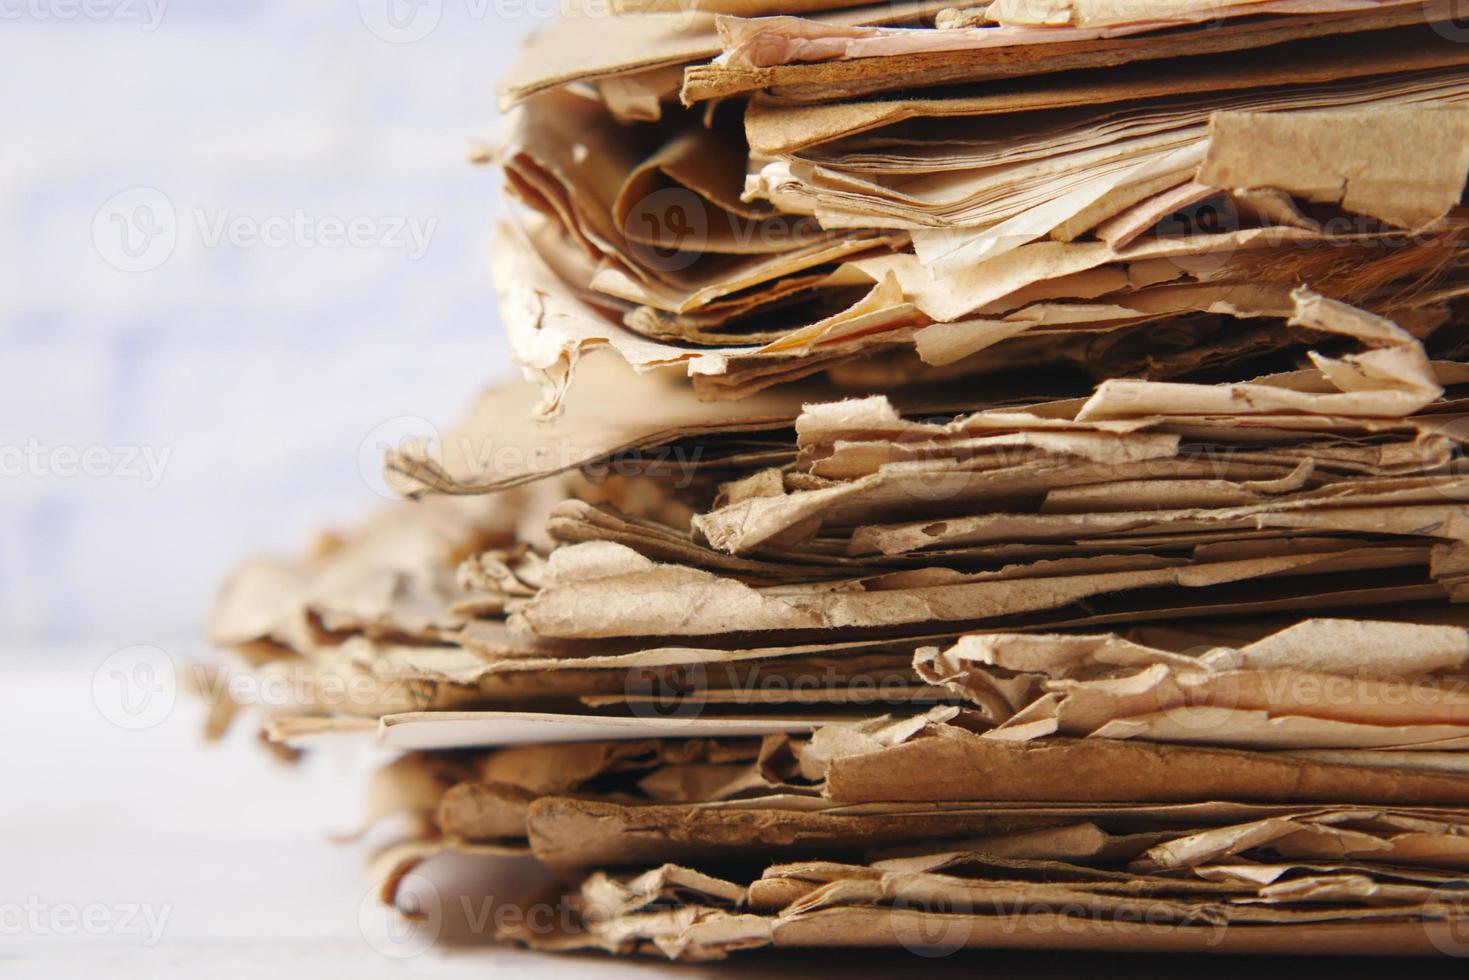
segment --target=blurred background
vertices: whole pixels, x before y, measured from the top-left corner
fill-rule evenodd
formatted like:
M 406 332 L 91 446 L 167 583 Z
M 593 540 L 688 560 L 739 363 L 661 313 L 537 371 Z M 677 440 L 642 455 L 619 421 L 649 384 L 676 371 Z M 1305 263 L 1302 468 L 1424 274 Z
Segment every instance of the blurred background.
M 517 0 L 0 0 L 0 368 L 0 768 L 8 785 L 0 817 L 0 976 L 232 976 L 267 968 L 278 976 L 403 975 L 406 965 L 379 953 L 382 925 L 358 848 L 330 846 L 328 836 L 353 829 L 362 811 L 365 773 L 383 759 L 327 750 L 292 768 L 270 759 L 244 724 L 221 746 L 202 745 L 202 708 L 183 697 L 144 726 L 101 709 L 95 691 L 109 656 L 135 646 L 158 647 L 179 664 L 204 657 L 203 627 L 215 587 L 233 564 L 255 551 L 296 554 L 320 526 L 345 527 L 384 504 L 379 443 L 416 426 L 451 423 L 485 385 L 511 376 L 486 267 L 491 226 L 501 210 L 495 174 L 467 163 L 467 141 L 496 135 L 495 83 L 519 44 L 555 7 Z M 418 958 L 414 975 L 493 970 L 502 960 L 442 965 Z M 99 929 L 78 921 L 100 908 Z
M 532 0 L 0 0 L 0 73 L 5 79 L 0 185 L 4 384 L 0 393 L 0 636 L 22 656 L 101 655 L 126 644 L 196 645 L 213 588 L 232 562 L 253 551 L 295 552 L 319 525 L 345 526 L 381 501 L 372 441 L 408 418 L 451 423 L 481 386 L 510 376 L 486 265 L 489 234 L 499 208 L 496 176 L 467 162 L 466 142 L 496 133 L 495 84 L 522 38 L 555 7 Z

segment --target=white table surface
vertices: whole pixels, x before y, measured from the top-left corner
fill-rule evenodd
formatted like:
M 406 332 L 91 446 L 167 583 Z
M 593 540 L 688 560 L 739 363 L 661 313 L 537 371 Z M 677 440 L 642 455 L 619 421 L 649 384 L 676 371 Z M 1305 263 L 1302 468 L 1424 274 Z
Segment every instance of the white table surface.
M 54 668 L 36 667 L 37 656 L 0 690 L 0 733 L 5 737 L 5 797 L 0 822 L 0 976 L 299 977 L 342 975 L 358 978 L 563 975 L 569 962 L 588 975 L 611 977 L 667 975 L 651 963 L 543 957 L 512 948 L 482 948 L 467 952 L 432 951 L 401 960 L 374 947 L 371 891 L 360 845 L 333 843 L 330 836 L 352 830 L 360 813 L 366 772 L 386 757 L 354 743 L 316 752 L 299 765 L 283 764 L 261 750 L 244 724 L 220 745 L 204 745 L 199 735 L 200 706 L 181 698 L 165 721 L 145 731 L 126 731 L 112 724 L 95 705 L 91 687 L 96 663 L 70 649 L 57 649 Z M 93 934 L 67 923 L 65 909 L 107 908 L 110 926 Z M 148 909 L 163 928 L 156 938 L 144 917 L 125 915 L 133 907 Z

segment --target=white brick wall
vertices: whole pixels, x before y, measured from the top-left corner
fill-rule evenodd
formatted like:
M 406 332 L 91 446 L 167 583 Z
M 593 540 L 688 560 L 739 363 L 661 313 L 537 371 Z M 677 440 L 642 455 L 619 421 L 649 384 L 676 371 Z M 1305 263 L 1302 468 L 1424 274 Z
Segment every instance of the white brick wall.
M 380 421 L 404 414 L 451 422 L 482 385 L 509 375 L 484 262 L 490 226 L 500 207 L 494 175 L 465 164 L 465 140 L 494 133 L 494 81 L 535 19 L 473 0 L 422 0 L 421 14 L 442 14 L 436 30 L 414 43 L 388 43 L 364 26 L 389 1 L 411 14 L 411 0 L 172 0 L 153 30 L 131 17 L 159 9 L 160 0 L 104 0 L 98 16 L 64 19 L 80 10 L 74 0 L 7 0 L 0 23 L 0 124 L 0 465 L 0 641 L 78 641 L 106 649 L 194 636 L 219 576 L 248 551 L 294 551 L 320 523 L 348 523 L 378 501 L 358 472 L 358 444 Z M 256 228 L 300 211 L 312 233 L 323 218 L 368 218 L 372 236 L 389 233 L 389 217 L 410 218 L 433 232 L 421 259 L 384 247 L 322 248 L 297 229 L 283 246 L 210 244 L 208 231 L 223 216 Z M 95 241 L 98 209 L 120 192 L 138 186 L 162 192 L 178 235 L 171 257 L 151 271 L 125 272 L 108 265 L 122 239 L 106 213 Z M 170 453 L 158 487 L 126 475 L 58 477 L 54 472 L 87 448 L 116 470 L 131 446 Z

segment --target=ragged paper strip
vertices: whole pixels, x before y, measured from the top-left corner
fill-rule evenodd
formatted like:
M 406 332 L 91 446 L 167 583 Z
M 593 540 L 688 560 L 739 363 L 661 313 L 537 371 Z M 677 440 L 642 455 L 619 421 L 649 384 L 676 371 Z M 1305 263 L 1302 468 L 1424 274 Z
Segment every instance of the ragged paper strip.
M 1211 121 L 1208 154 L 1199 170 L 1199 179 L 1214 188 L 1278 189 L 1314 202 L 1334 205 L 1412 230 L 1442 219 L 1460 200 L 1469 166 L 1469 111 L 1446 108 L 1420 108 L 1348 113 L 1315 113 L 1287 115 L 1221 112 Z
M 921 677 L 966 695 L 996 726 L 987 737 L 1023 741 L 1051 734 L 1151 740 L 1265 749 L 1439 749 L 1447 743 L 1466 743 L 1469 704 L 1454 677 L 1463 675 L 1469 658 L 1469 633 L 1458 627 L 1313 619 L 1244 647 L 1176 652 L 1142 646 L 1115 636 L 974 635 L 948 650 L 920 650 L 914 664 Z M 1437 760 L 1415 759 L 1415 766 L 1459 769 L 1452 759 Z M 1392 756 L 1373 760 L 1395 766 Z

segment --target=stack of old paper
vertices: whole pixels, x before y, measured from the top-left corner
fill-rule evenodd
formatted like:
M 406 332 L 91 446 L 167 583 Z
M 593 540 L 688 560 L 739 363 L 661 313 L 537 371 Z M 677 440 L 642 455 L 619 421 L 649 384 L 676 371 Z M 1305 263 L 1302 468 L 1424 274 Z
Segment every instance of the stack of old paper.
M 709 958 L 756 946 L 854 945 L 1313 952 L 1469 953 L 1469 606 L 1469 355 L 1461 198 L 1469 165 L 1469 55 L 1445 4 L 1380 0 L 1005 0 L 965 7 L 620 0 L 610 18 L 578 8 L 537 35 L 505 86 L 514 119 L 497 157 L 520 211 L 496 242 L 495 274 L 514 357 L 527 381 L 487 392 L 458 430 L 389 451 L 384 466 L 406 501 L 294 562 L 255 561 L 230 578 L 215 613 L 214 638 L 282 697 L 267 705 L 265 734 L 289 748 L 357 735 L 401 753 L 377 780 L 370 817 L 409 827 L 376 858 L 388 903 L 411 870 L 449 855 L 532 855 L 559 878 L 549 901 L 566 915 L 496 919 L 497 935 L 534 945 Z
M 863 383 L 1059 370 L 1093 379 L 1144 372 L 1157 379 L 1234 366 L 1291 343 L 1277 328 L 1300 281 L 1424 331 L 1457 284 L 1456 209 L 1469 153 L 1469 55 L 1444 3 L 1349 0 L 1280 2 L 1012 0 L 970 7 L 803 5 L 802 16 L 737 16 L 777 12 L 746 1 L 627 12 L 609 21 L 576 11 L 540 32 L 505 84 L 511 132 L 499 155 L 511 194 L 528 207 L 516 227 L 502 229 L 495 265 L 515 360 L 548 384 L 544 410 L 554 411 L 582 352 L 610 345 L 640 371 L 681 365 L 702 397 L 738 398 L 775 383 L 834 369 Z

